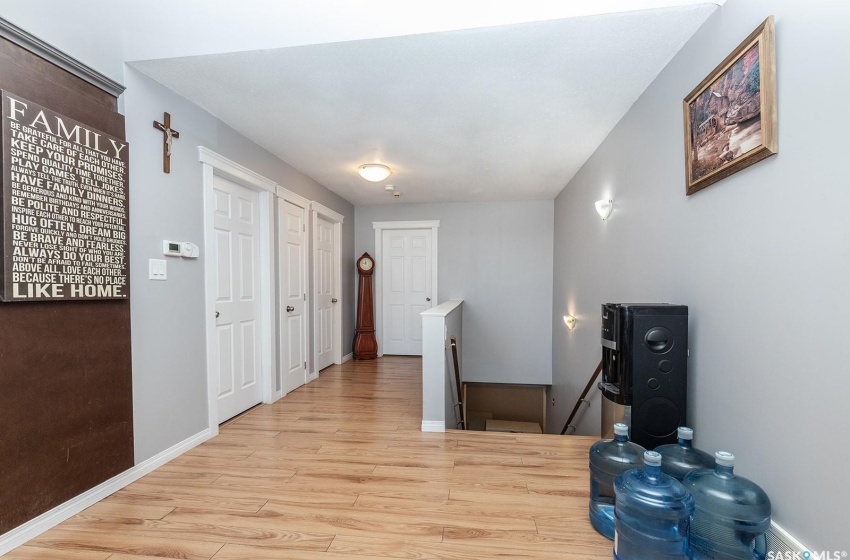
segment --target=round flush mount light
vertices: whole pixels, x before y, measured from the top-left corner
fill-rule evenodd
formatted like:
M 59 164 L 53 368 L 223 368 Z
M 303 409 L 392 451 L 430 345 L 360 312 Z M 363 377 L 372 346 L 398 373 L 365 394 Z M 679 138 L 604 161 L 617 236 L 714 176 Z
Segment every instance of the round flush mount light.
M 358 174 L 364 179 L 371 182 L 381 182 L 391 175 L 392 171 L 387 165 L 376 163 L 361 164 L 357 169 Z

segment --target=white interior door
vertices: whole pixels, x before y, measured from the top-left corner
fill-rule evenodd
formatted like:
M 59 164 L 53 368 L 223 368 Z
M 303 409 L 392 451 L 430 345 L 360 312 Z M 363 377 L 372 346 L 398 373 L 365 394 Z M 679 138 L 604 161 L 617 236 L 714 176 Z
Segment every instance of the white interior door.
M 432 307 L 431 295 L 432 271 L 432 229 L 411 229 L 409 230 L 383 230 L 382 250 L 383 254 L 379 266 L 382 276 L 382 297 L 383 353 L 398 355 L 422 355 L 422 321 L 419 313 Z
M 335 253 L 334 236 L 334 224 L 319 216 L 316 223 L 316 273 L 315 282 L 317 303 L 316 322 L 316 338 L 317 370 L 322 370 L 334 363 L 334 307 L 336 296 L 334 292 L 334 268 L 337 261 Z
M 262 388 L 260 380 L 261 357 L 259 255 L 259 197 L 255 191 L 216 176 L 213 183 L 214 206 L 214 254 L 216 277 L 215 306 L 218 349 L 219 389 L 218 399 L 219 423 L 231 418 L 262 401 Z
M 306 209 L 286 200 L 281 200 L 281 244 L 280 264 L 281 292 L 281 335 L 282 361 L 284 372 L 283 390 L 287 393 L 293 391 L 306 382 L 307 339 L 306 324 Z

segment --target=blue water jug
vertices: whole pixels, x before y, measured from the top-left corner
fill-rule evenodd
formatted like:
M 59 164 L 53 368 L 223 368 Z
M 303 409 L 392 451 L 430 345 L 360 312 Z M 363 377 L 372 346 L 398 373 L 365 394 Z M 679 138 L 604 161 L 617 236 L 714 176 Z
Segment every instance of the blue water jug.
M 589 451 L 590 473 L 590 504 L 589 513 L 592 526 L 601 534 L 610 539 L 614 540 L 614 506 L 615 500 L 614 481 L 619 475 L 628 470 L 643 466 L 643 455 L 645 451 L 643 447 L 628 440 L 628 426 L 617 422 L 614 426 L 614 440 L 605 440 L 595 443 Z
M 654 450 L 662 454 L 662 472 L 681 481 L 692 471 L 706 469 L 714 470 L 715 466 L 715 459 L 709 454 L 692 446 L 693 430 L 688 427 L 679 427 L 678 432 L 678 443 L 659 446 Z
M 690 560 L 691 556 L 688 544 L 689 525 L 694 511 L 694 500 L 681 483 L 661 471 L 662 456 L 654 451 L 647 451 L 644 456 L 645 468 L 627 471 L 615 480 L 616 503 L 615 508 L 615 533 L 614 558 L 618 560 Z
M 691 545 L 695 560 L 764 560 L 766 555 L 765 531 L 770 527 L 771 505 L 767 494 L 754 482 L 734 474 L 734 455 L 723 451 L 715 453 L 716 469 L 712 471 L 696 471 L 686 476 L 683 485 L 693 496 L 696 507 L 690 535 Z

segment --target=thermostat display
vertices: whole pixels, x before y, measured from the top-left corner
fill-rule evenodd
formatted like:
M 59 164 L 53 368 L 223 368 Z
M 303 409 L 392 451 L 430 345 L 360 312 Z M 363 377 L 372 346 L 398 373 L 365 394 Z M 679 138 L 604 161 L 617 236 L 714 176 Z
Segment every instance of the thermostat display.
M 165 240 L 167 241 L 163 241 L 163 254 L 167 256 L 178 256 L 178 257 L 182 255 L 182 244 L 178 242 L 169 241 Z

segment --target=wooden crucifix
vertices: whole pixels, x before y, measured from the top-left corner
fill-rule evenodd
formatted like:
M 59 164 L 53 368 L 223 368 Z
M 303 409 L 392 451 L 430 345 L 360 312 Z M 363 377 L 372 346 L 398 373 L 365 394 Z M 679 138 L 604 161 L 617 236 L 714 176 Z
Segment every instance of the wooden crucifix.
M 163 124 L 154 120 L 153 127 L 163 132 L 164 133 L 163 154 L 163 173 L 170 173 L 170 158 L 172 151 L 173 139 L 179 138 L 179 132 L 171 128 L 171 116 L 168 112 L 164 112 Z

